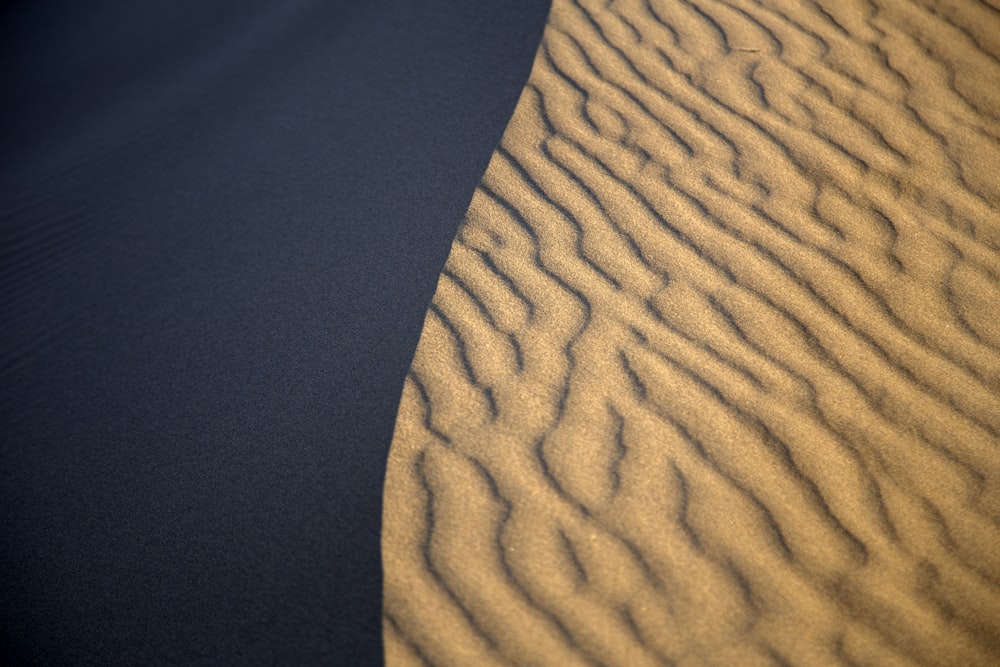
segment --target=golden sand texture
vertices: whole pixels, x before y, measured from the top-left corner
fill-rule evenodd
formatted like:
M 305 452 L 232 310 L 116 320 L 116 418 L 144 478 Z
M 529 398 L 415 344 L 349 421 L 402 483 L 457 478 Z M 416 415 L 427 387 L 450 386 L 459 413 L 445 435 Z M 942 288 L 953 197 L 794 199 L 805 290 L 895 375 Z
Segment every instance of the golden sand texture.
M 977 0 L 614 0 L 555 0 L 529 82 L 477 191 L 443 270 L 403 394 L 386 479 L 383 535 L 385 638 L 388 665 L 1000 665 L 1000 9 Z

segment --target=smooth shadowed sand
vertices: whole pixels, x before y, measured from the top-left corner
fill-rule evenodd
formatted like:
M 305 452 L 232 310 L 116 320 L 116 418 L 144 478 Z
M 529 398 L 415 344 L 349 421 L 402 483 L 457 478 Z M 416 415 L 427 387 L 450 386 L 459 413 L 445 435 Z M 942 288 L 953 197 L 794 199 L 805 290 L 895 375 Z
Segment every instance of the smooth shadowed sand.
M 385 642 L 389 665 L 991 665 L 1000 661 L 1000 13 L 988 1 L 555 0 L 529 83 L 473 200 L 443 271 L 403 395 L 386 479 L 383 533 Z

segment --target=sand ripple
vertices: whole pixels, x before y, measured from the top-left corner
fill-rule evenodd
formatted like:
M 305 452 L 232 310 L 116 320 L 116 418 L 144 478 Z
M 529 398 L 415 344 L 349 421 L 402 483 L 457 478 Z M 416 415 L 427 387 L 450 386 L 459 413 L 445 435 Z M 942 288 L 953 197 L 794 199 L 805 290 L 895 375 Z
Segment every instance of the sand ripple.
M 985 665 L 1000 662 L 1000 11 L 985 1 L 555 0 L 529 82 L 451 248 L 403 394 L 386 480 L 383 534 L 385 638 L 389 664 L 820 665 Z

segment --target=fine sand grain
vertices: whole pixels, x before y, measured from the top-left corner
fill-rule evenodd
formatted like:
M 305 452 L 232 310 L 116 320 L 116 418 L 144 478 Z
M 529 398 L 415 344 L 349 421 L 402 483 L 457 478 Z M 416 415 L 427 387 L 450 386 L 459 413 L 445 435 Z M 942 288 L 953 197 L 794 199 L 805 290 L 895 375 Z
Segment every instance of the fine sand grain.
M 555 0 L 528 84 L 476 193 L 443 270 L 403 394 L 387 472 L 383 530 L 385 643 L 389 665 L 1000 665 L 1000 11 L 988 1 Z

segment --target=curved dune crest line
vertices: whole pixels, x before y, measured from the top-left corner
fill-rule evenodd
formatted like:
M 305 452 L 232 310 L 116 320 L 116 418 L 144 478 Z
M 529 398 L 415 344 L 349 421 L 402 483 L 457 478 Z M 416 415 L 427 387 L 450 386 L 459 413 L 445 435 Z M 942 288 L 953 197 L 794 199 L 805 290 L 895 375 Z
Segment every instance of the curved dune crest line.
M 390 665 L 542 664 L 563 665 L 989 665 L 1000 659 L 1000 239 L 1000 11 L 978 2 L 727 0 L 555 0 L 528 84 L 467 212 L 439 282 L 403 393 L 387 473 L 383 516 L 384 636 Z

